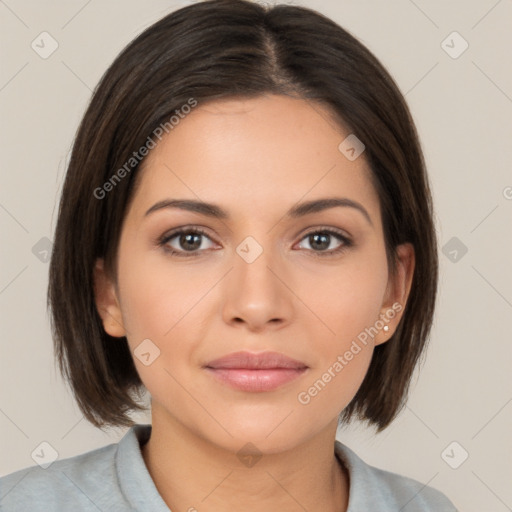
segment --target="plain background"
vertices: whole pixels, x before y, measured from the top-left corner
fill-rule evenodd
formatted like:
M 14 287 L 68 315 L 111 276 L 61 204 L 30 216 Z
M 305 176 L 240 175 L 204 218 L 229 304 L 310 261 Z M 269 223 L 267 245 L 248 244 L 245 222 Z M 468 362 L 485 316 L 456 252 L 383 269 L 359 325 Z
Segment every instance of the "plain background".
M 441 275 L 438 307 L 426 361 L 413 382 L 409 402 L 399 418 L 379 436 L 358 423 L 338 432 L 338 438 L 370 464 L 411 477 L 445 492 L 461 511 L 505 512 L 512 509 L 511 377 L 512 263 L 512 97 L 511 34 L 512 4 L 510 0 L 454 1 L 397 0 L 390 2 L 370 1 L 298 0 L 292 3 L 318 9 L 358 37 L 386 66 L 405 95 L 419 130 L 433 188 L 440 250 Z M 0 287 L 1 327 L 0 390 L 1 475 L 35 464 L 30 455 L 43 440 L 49 442 L 63 459 L 118 440 L 125 430 L 99 431 L 84 421 L 54 365 L 52 344 L 45 304 L 49 250 L 57 212 L 56 207 L 74 134 L 95 85 L 121 49 L 141 31 L 166 14 L 191 2 L 152 1 L 0 0 L 2 51 L 0 86 L 2 165 L 0 215 L 2 230 Z M 31 46 L 45 30 L 59 43 L 56 51 L 44 60 Z M 149 422 L 143 415 L 138 421 Z

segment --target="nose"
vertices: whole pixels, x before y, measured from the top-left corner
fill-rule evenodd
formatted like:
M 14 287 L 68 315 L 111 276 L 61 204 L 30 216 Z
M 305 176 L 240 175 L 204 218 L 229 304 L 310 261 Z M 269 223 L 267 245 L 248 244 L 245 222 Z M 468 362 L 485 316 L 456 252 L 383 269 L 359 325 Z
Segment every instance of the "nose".
M 222 314 L 224 321 L 232 326 L 243 325 L 251 331 L 258 332 L 267 329 L 281 329 L 292 321 L 293 311 L 293 293 L 287 284 L 287 275 L 283 261 L 270 250 L 264 248 L 260 255 L 252 262 L 250 258 L 245 259 L 238 254 L 234 254 L 234 266 L 224 282 Z

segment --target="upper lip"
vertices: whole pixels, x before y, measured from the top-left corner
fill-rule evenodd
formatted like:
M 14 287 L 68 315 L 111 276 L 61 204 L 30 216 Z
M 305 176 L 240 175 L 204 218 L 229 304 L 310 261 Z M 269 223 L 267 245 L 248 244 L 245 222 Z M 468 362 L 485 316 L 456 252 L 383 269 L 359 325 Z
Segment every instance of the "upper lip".
M 287 369 L 298 369 L 307 368 L 306 364 L 277 352 L 252 353 L 244 351 L 229 354 L 209 362 L 205 366 L 209 368 L 220 369 L 276 369 L 280 368 Z

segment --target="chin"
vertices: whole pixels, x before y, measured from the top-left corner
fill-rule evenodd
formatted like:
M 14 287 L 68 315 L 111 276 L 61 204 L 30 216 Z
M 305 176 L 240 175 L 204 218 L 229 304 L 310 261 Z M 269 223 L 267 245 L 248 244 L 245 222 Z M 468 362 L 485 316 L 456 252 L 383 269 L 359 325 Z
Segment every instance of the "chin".
M 321 425 L 314 426 L 305 421 L 298 421 L 295 410 L 291 409 L 285 413 L 259 414 L 255 411 L 252 415 L 246 412 L 240 415 L 235 414 L 226 419 L 216 418 L 233 437 L 229 436 L 223 429 L 215 429 L 215 433 L 222 431 L 221 435 L 211 436 L 214 432 L 210 430 L 208 434 L 209 439 L 216 444 L 232 451 L 236 452 L 249 443 L 255 446 L 261 453 L 268 454 L 277 453 L 293 449 L 323 429 Z

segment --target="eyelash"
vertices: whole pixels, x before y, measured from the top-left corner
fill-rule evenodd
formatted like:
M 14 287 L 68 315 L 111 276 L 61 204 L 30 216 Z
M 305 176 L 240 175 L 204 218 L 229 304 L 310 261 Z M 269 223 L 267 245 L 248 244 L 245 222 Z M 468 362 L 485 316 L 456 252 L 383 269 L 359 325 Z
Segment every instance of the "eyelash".
M 207 233 L 202 229 L 198 227 L 190 227 L 186 228 L 181 228 L 169 233 L 165 234 L 157 240 L 157 245 L 160 247 L 171 256 L 186 257 L 196 257 L 201 255 L 201 251 L 178 251 L 169 247 L 168 245 L 169 241 L 178 236 L 184 234 L 195 234 L 204 236 L 212 240 Z M 315 257 L 319 257 L 323 258 L 340 254 L 352 246 L 353 242 L 339 231 L 332 228 L 318 228 L 307 233 L 301 238 L 301 241 L 310 236 L 316 234 L 325 234 L 333 236 L 343 243 L 336 249 L 332 249 L 328 251 L 316 251 L 309 249 L 308 251 L 312 253 Z

